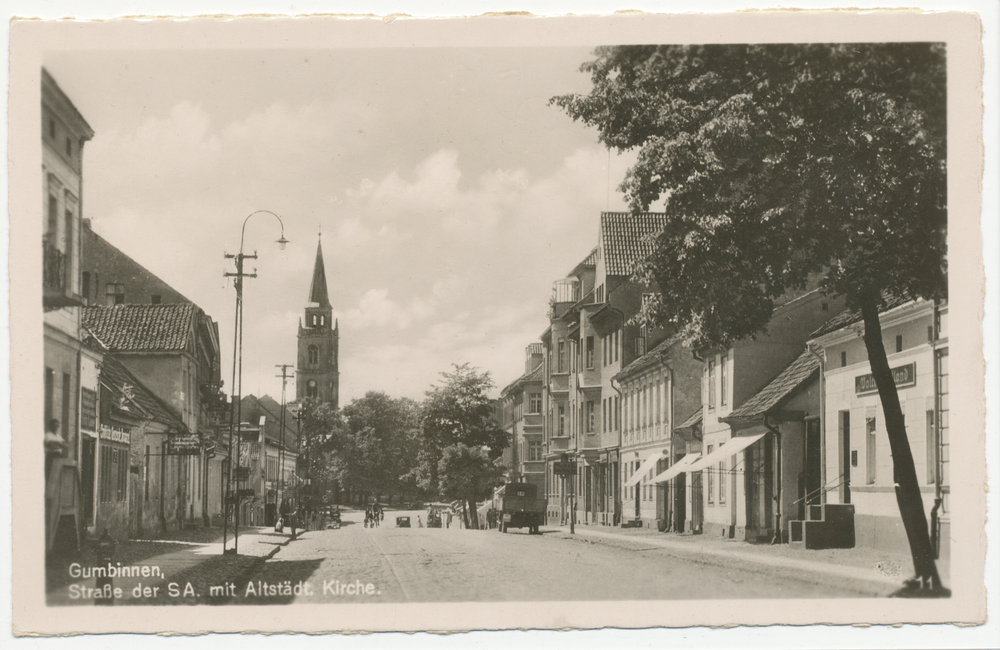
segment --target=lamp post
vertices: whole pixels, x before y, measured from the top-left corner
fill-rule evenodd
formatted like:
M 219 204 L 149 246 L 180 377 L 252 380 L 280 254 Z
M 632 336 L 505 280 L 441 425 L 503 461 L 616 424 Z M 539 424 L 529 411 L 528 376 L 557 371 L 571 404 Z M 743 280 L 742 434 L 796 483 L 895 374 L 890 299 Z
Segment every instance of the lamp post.
M 278 517 L 282 517 L 282 511 L 284 507 L 283 500 L 284 479 L 283 478 L 284 470 L 285 432 L 286 388 L 287 380 L 290 376 L 286 371 L 292 366 L 289 364 L 281 364 L 275 366 L 281 369 L 281 374 L 276 376 L 282 378 L 282 390 L 281 401 L 280 424 L 281 430 L 280 437 L 279 460 L 279 476 L 278 489 L 276 493 L 276 499 L 278 511 Z
M 241 474 L 237 473 L 235 493 L 232 489 L 234 471 L 243 471 L 240 458 L 241 436 L 241 410 L 243 291 L 243 279 L 257 277 L 256 272 L 244 273 L 244 260 L 249 259 L 257 259 L 257 254 L 244 254 L 243 249 L 247 222 L 256 214 L 266 213 L 275 217 L 280 224 L 281 234 L 277 242 L 281 251 L 289 241 L 284 238 L 283 222 L 277 214 L 267 210 L 258 210 L 247 216 L 242 226 L 239 252 L 235 255 L 225 254 L 225 259 L 235 259 L 236 273 L 225 272 L 225 277 L 235 277 L 236 300 L 234 324 L 234 344 L 232 389 L 235 393 L 231 406 L 230 420 L 229 457 L 230 470 L 227 478 L 226 509 L 232 503 L 234 511 L 233 549 L 226 549 L 228 531 L 228 511 L 224 521 L 223 554 L 238 554 L 238 529 L 240 520 L 239 489 Z M 234 433 L 236 450 L 235 457 L 233 453 Z

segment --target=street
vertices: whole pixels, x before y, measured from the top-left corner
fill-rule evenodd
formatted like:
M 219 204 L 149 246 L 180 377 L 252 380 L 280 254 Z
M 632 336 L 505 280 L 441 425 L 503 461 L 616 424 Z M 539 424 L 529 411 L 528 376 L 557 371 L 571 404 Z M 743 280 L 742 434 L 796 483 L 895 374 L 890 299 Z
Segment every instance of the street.
M 426 513 L 387 511 L 380 528 L 363 528 L 361 512 L 346 512 L 342 529 L 305 532 L 282 548 L 236 588 L 231 604 L 255 604 L 355 602 L 513 601 L 614 600 L 876 596 L 852 581 L 823 576 L 821 588 L 816 577 L 799 571 L 777 570 L 726 558 L 699 556 L 695 547 L 689 552 L 660 548 L 639 538 L 606 540 L 569 535 L 561 530 L 543 527 L 541 535 L 458 529 L 395 528 L 395 516 L 409 515 L 414 526 Z

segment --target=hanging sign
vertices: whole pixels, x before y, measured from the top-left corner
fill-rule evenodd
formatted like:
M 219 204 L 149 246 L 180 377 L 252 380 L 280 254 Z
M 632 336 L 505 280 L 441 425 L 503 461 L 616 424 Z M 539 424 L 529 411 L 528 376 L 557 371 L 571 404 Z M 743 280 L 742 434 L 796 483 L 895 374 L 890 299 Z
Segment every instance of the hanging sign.
M 200 454 L 201 448 L 201 441 L 198 435 L 194 434 L 185 434 L 181 435 L 169 436 L 166 445 L 166 453 L 169 455 L 196 455 Z

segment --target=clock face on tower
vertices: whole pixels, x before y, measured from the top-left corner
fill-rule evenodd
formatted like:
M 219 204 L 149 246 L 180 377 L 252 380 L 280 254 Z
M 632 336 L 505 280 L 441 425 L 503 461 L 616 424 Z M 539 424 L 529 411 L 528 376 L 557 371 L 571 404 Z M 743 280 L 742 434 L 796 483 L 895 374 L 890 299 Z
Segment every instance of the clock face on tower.
M 339 373 L 338 366 L 339 324 L 334 320 L 329 299 L 321 243 L 318 243 L 315 264 L 305 311 L 298 329 L 298 349 L 296 369 L 296 400 L 312 399 L 330 403 L 336 408 L 339 400 Z

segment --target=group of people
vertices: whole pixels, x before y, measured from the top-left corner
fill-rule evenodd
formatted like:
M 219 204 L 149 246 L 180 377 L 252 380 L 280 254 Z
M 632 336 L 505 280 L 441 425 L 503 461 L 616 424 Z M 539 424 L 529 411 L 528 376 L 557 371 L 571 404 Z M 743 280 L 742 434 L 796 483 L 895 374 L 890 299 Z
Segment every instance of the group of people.
M 364 526 L 367 528 L 370 527 L 377 527 L 384 518 L 384 511 L 381 505 L 377 502 L 376 502 L 367 506 L 365 512 Z
M 500 512 L 494 508 L 490 507 L 487 511 L 486 515 L 487 525 L 488 529 L 495 529 L 499 525 L 500 519 Z

